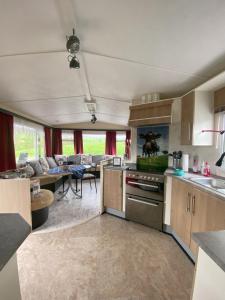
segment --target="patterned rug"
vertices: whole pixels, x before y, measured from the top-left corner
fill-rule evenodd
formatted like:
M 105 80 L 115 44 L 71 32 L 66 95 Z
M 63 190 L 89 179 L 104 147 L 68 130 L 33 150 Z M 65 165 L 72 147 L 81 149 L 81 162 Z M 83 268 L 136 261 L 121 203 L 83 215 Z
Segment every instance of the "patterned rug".
M 100 214 L 100 199 L 99 194 L 100 187 L 99 180 L 97 180 L 97 194 L 93 183 L 91 190 L 89 181 L 83 182 L 83 195 L 82 199 L 77 199 L 70 189 L 67 194 L 63 199 L 59 201 L 55 201 L 49 208 L 49 215 L 48 219 L 44 224 L 33 231 L 34 234 L 44 233 L 63 229 L 71 227 L 85 222 L 95 217 Z

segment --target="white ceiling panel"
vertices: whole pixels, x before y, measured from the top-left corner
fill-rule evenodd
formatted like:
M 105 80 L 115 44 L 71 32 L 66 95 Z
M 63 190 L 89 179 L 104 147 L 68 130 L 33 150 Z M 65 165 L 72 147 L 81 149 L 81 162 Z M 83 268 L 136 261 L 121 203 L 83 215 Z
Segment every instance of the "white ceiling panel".
M 65 45 L 65 34 L 63 31 L 59 8 L 57 4 L 58 1 L 52 0 L 38 0 L 40 1 L 32 0 L 0 0 L 0 6 L 1 10 L 0 15 L 0 32 L 1 40 L 0 55 L 20 53 L 24 53 L 64 49 Z
M 177 96 L 190 89 L 189 88 L 194 86 L 198 83 L 202 82 L 202 78 L 191 76 L 187 76 L 186 74 L 169 71 L 129 62 L 85 53 L 84 56 L 87 68 L 91 94 L 108 98 L 112 97 L 112 98 L 125 100 L 130 99 L 130 100 L 145 93 L 154 92 L 160 92 L 163 97 Z
M 99 121 L 126 125 L 129 112 L 129 102 L 134 98 L 146 93 L 159 92 L 162 98 L 174 97 L 179 96 L 204 82 L 210 77 L 225 68 L 225 37 L 224 33 L 225 23 L 225 0 L 169 0 L 125 0 L 121 1 L 101 0 L 6 0 L 0 0 L 0 34 L 1 38 L 0 51 L 0 105 L 7 106 L 13 110 L 41 119 L 52 124 L 67 124 L 77 122 L 89 122 L 90 115 L 86 112 L 83 103 L 84 98 L 90 99 L 94 98 L 97 102 L 97 116 Z M 82 57 L 80 70 L 69 69 L 66 49 L 66 35 L 70 34 L 74 25 L 81 42 Z
M 102 54 L 136 61 L 155 66 L 192 74 L 197 74 L 203 76 L 210 76 L 221 69 L 225 67 L 225 40 L 224 36 L 225 18 L 225 0 L 190 0 L 186 1 L 176 0 L 125 0 L 121 1 L 101 0 L 74 0 L 79 33 L 82 38 L 82 48 L 88 50 Z
M 29 55 L 15 56 L 4 58 L 0 58 L 0 101 L 17 101 L 21 100 L 44 99 L 74 96 L 83 94 L 81 83 L 78 70 L 68 68 L 67 53 L 64 53 L 53 53 Z

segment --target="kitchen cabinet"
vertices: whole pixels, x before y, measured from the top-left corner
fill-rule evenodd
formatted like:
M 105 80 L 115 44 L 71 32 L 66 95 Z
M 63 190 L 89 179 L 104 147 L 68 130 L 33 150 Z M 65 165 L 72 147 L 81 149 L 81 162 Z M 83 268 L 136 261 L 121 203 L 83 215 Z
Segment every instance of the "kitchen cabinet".
M 105 168 L 104 171 L 104 182 L 103 187 L 104 207 L 107 208 L 116 209 L 114 210 L 122 211 L 123 203 L 123 172 L 124 171 L 111 168 Z
M 184 182 L 178 179 L 173 178 L 172 183 L 172 197 L 171 220 L 171 226 L 173 230 L 190 249 L 194 255 L 197 255 L 198 248 L 197 244 L 193 241 L 192 237 L 192 233 L 196 232 L 200 232 L 221 230 L 225 230 L 225 201 L 209 193 L 204 191 L 197 188 L 193 185 L 189 183 Z
M 189 185 L 181 181 L 175 179 L 175 181 L 173 178 L 172 193 L 172 197 L 171 218 L 171 225 L 173 229 L 186 245 L 189 246 L 190 242 L 191 222 L 191 215 L 188 211 L 190 204 L 191 199 L 191 194 L 189 190 L 190 189 Z
M 185 145 L 206 146 L 213 145 L 213 137 L 212 133 L 202 133 L 202 129 L 212 129 L 214 126 L 214 121 L 213 98 L 213 92 L 197 91 L 192 91 L 186 95 L 182 98 L 181 107 L 181 145 Z

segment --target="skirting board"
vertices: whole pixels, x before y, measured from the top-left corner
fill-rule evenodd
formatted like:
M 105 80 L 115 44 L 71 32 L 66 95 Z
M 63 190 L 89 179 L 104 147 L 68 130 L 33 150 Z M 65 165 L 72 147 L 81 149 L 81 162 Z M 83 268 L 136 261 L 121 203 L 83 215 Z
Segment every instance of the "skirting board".
M 191 251 L 183 242 L 177 234 L 172 230 L 171 226 L 164 224 L 163 227 L 163 231 L 166 233 L 171 235 L 176 241 L 178 243 L 182 249 L 190 258 L 194 263 L 196 262 L 196 258 Z
M 125 212 L 120 211 L 110 208 L 105 208 L 105 212 L 119 217 L 122 218 L 126 219 L 125 218 Z

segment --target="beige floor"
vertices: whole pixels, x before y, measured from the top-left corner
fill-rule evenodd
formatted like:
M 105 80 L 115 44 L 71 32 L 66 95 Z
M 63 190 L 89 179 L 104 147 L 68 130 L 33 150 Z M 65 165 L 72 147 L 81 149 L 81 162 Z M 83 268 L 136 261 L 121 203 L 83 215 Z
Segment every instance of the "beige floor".
M 33 234 L 27 239 L 18 252 L 19 272 L 22 296 L 24 300 L 78 299 L 105 300 L 117 299 L 124 300 L 159 300 L 163 299 L 180 300 L 190 299 L 190 297 L 194 266 L 170 236 L 137 224 L 105 214 L 88 222 L 69 229 L 43 234 Z

